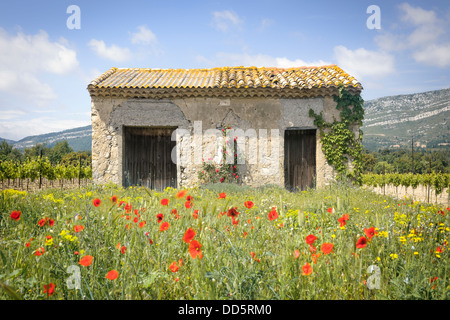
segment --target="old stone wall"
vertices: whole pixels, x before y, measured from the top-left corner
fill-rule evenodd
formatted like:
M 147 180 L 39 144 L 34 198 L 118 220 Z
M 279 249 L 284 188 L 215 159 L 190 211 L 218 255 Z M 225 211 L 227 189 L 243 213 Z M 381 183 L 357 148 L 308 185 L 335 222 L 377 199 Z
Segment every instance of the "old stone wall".
M 238 138 L 239 150 L 246 156 L 245 164 L 238 166 L 244 183 L 251 186 L 257 186 L 269 184 L 276 184 L 284 186 L 284 133 L 286 128 L 309 129 L 316 129 L 308 113 L 311 108 L 317 113 L 323 112 L 325 120 L 330 122 L 339 117 L 339 111 L 335 109 L 336 104 L 330 96 L 323 98 L 295 99 L 239 98 L 222 99 L 216 98 L 191 98 L 167 100 L 116 99 L 92 98 L 92 150 L 93 182 L 104 183 L 111 181 L 118 184 L 122 184 L 123 167 L 122 169 L 124 144 L 123 131 L 124 126 L 160 127 L 174 127 L 185 130 L 185 135 L 179 134 L 175 137 L 178 149 L 177 170 L 178 187 L 189 187 L 198 183 L 198 173 L 202 166 L 201 161 L 217 155 L 216 139 L 204 135 L 207 130 L 213 132 L 223 126 L 230 126 L 234 129 L 240 129 L 247 134 L 244 146 Z M 316 139 L 316 185 L 320 187 L 326 185 L 334 176 L 332 168 L 328 165 L 321 149 L 319 133 L 317 130 Z M 216 150 L 209 155 L 200 152 L 200 145 L 202 150 Z M 278 143 L 271 151 L 271 143 L 278 139 Z M 268 144 L 264 145 L 264 133 L 266 133 Z M 257 154 L 257 163 L 250 161 Z M 252 137 L 251 132 L 256 133 L 256 140 Z

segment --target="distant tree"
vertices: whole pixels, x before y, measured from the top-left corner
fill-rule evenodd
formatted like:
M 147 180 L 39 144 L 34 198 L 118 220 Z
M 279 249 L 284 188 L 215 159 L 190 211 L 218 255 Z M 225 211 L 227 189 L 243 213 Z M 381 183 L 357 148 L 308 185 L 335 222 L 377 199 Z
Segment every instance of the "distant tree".
M 48 155 L 50 149 L 47 147 L 46 143 L 40 144 L 39 143 L 34 146 L 30 148 L 25 148 L 24 151 L 24 157 L 28 159 L 30 159 L 38 157 L 41 155 L 41 150 L 44 157 Z
M 362 155 L 364 170 L 365 173 L 373 172 L 374 168 L 377 163 L 377 160 L 373 154 L 369 153 L 363 153 Z
M 57 142 L 51 149 L 49 149 L 48 157 L 50 161 L 53 165 L 60 163 L 62 159 L 65 155 L 70 153 L 74 150 L 71 148 L 66 140 L 65 140 Z
M 4 161 L 8 159 L 9 156 L 13 149 L 13 146 L 8 144 L 5 140 L 2 140 L 0 144 L 0 160 Z
M 60 163 L 66 166 L 70 165 L 74 166 L 78 166 L 79 164 L 80 156 L 81 158 L 81 164 L 83 167 L 90 166 L 92 161 L 91 153 L 87 151 L 83 151 L 85 152 L 72 152 L 67 154 L 63 156 Z

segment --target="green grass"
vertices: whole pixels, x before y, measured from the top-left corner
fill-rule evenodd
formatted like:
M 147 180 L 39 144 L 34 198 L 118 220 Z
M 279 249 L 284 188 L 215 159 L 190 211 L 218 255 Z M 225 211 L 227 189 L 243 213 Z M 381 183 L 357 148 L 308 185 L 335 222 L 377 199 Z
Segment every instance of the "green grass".
M 177 190 L 168 188 L 163 193 L 141 188 L 123 188 L 112 185 L 94 186 L 66 191 L 50 190 L 30 194 L 7 190 L 0 195 L 0 299 L 6 299 L 140 299 L 215 299 L 357 299 L 446 299 L 450 297 L 448 241 L 450 221 L 448 208 L 383 197 L 361 189 L 342 185 L 304 192 L 291 193 L 277 186 L 254 188 L 220 184 L 214 184 L 188 190 L 182 199 L 176 199 Z M 188 244 L 181 239 L 188 228 L 196 230 L 195 240 L 201 244 L 202 259 L 191 257 Z M 310 233 L 318 237 L 314 244 L 319 254 L 323 243 L 333 243 L 332 254 L 321 254 L 314 263 L 306 238 Z M 376 227 L 378 232 L 364 248 L 355 248 L 357 240 L 371 227 Z M 225 213 L 233 206 L 239 213 L 236 226 Z M 93 256 L 92 264 L 86 267 L 79 265 L 80 258 L 87 255 Z M 378 287 L 369 289 L 376 275 L 369 266 L 379 267 Z M 80 289 L 69 287 L 77 276 L 73 270 L 79 270 Z M 341 229 L 338 220 L 344 214 L 350 214 L 345 228 Z M 54 293 L 50 296 L 44 293 L 44 285 L 55 284 Z M 119 275 L 114 281 L 104 278 L 110 270 L 116 270 Z M 313 268 L 311 275 L 303 275 L 302 267 L 308 262 Z M 38 226 L 38 222 L 46 217 L 55 221 L 53 225 Z M 169 265 L 184 260 L 177 272 L 171 272 Z M 272 221 L 267 217 L 274 206 L 279 217 Z M 185 204 L 187 195 L 193 196 L 192 208 L 186 209 Z M 19 221 L 11 219 L 11 211 L 22 211 Z M 114 195 L 124 203 L 120 206 L 109 201 Z M 164 221 L 171 225 L 166 231 L 158 230 Z M 244 201 L 253 201 L 254 207 L 248 210 L 244 205 Z M 74 225 L 84 225 L 83 231 L 74 233 Z M 38 248 L 44 248 L 45 253 L 39 257 L 34 254 Z M 126 214 L 125 203 L 132 204 L 132 211 Z M 99 207 L 92 205 L 95 198 L 102 200 Z M 163 198 L 170 200 L 168 206 L 160 205 Z M 127 248 L 124 254 L 117 247 L 118 243 Z M 156 217 L 158 213 L 165 215 L 160 224 Z M 217 199 L 222 192 L 226 193 L 226 199 Z M 195 210 L 199 210 L 197 218 L 192 217 Z M 52 236 L 52 244 L 47 241 L 46 236 Z M 178 218 L 171 211 L 177 209 Z M 444 251 L 436 253 L 438 246 Z M 299 257 L 293 255 L 298 249 Z

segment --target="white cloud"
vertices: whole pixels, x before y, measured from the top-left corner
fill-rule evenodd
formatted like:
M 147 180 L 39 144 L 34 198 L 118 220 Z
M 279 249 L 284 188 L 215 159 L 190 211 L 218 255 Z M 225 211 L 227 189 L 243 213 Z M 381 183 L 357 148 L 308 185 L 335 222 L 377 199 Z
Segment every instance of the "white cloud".
M 158 42 L 157 41 L 156 35 L 149 29 L 145 26 L 143 25 L 138 27 L 138 32 L 134 33 L 131 34 L 131 44 L 148 45 L 154 43 Z
M 49 117 L 40 117 L 27 120 L 20 119 L 18 120 L 12 120 L 8 119 L 6 120 L 0 119 L 0 137 L 5 137 L 12 140 L 19 140 L 25 137 L 24 134 L 24 128 L 26 128 L 26 136 L 45 134 L 51 132 L 56 132 L 78 127 L 89 125 L 91 121 L 82 121 L 70 119 L 65 119 Z
M 241 19 L 237 14 L 233 12 L 228 10 L 223 10 L 225 11 L 217 11 L 213 12 L 213 26 L 217 29 L 221 31 L 226 32 L 231 27 L 240 27 L 243 21 Z
M 77 70 L 79 64 L 76 57 L 76 52 L 68 47 L 67 40 L 62 38 L 57 42 L 50 41 L 48 35 L 44 30 L 34 35 L 27 35 L 20 31 L 15 35 L 9 35 L 4 29 L 0 28 L 0 91 L 24 98 L 33 104 L 39 107 L 45 106 L 52 100 L 56 99 L 56 94 L 50 86 L 39 78 L 46 73 L 60 75 L 69 74 Z
M 100 40 L 92 39 L 88 44 L 92 49 L 99 57 L 103 58 L 117 62 L 122 62 L 130 59 L 132 54 L 128 48 L 124 48 L 114 45 L 107 47 L 104 41 Z
M 404 23 L 403 27 L 408 30 L 407 32 L 394 34 L 387 32 L 376 37 L 375 41 L 382 50 L 389 51 L 394 51 L 407 50 L 416 62 L 422 63 L 430 66 L 445 67 L 450 67 L 449 51 L 450 43 L 441 40 L 442 36 L 446 34 L 449 27 L 448 19 L 444 21 L 438 17 L 435 11 L 431 10 L 425 10 L 419 7 L 414 7 L 406 3 L 402 3 L 399 7 L 401 14 L 400 18 Z
M 384 52 L 372 51 L 362 48 L 351 50 L 343 46 L 335 46 L 334 51 L 335 57 L 337 61 L 337 65 L 360 81 L 368 77 L 382 77 L 390 74 L 395 71 L 394 61 L 394 57 L 390 54 Z
M 214 58 L 210 59 L 203 56 L 198 56 L 197 61 L 203 64 L 207 67 L 215 67 L 219 65 L 226 66 L 245 66 L 247 67 L 251 66 L 260 67 L 275 67 L 284 68 L 297 67 L 310 66 L 329 65 L 330 63 L 320 60 L 308 62 L 300 59 L 291 60 L 285 57 L 274 57 L 264 54 L 258 54 L 252 55 L 244 53 L 229 53 L 219 52 Z

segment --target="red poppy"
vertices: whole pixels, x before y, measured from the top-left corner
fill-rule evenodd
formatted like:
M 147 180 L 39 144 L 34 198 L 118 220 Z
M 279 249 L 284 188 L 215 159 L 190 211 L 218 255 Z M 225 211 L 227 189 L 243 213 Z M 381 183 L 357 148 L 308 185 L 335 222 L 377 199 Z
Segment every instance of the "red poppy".
M 53 226 L 55 221 L 54 219 L 48 219 L 48 222 L 49 226 Z
M 236 220 L 234 216 L 230 217 L 232 218 L 232 222 L 234 226 L 237 226 L 239 222 L 239 220 Z
M 376 235 L 378 233 L 375 231 L 375 227 L 370 227 L 372 228 L 366 229 L 364 228 L 365 235 L 366 235 L 369 241 L 373 238 L 372 237 Z
M 294 251 L 294 256 L 296 260 L 300 255 L 300 252 L 298 249 Z
M 115 204 L 117 204 L 118 199 L 116 195 L 113 195 L 110 199 L 111 202 Z
M 340 227 L 342 227 L 346 225 L 346 221 L 350 220 L 349 219 L 349 214 L 343 214 L 343 216 L 342 217 L 338 219 L 339 224 L 340 222 Z
M 38 225 L 41 227 L 43 227 L 47 221 L 47 217 L 44 218 L 40 220 L 39 219 Z
M 178 271 L 179 269 L 179 265 L 178 267 L 176 261 L 175 261 L 173 262 L 169 265 L 169 269 L 174 273 Z
M 48 296 L 50 296 L 54 293 L 55 285 L 54 283 L 50 283 L 47 287 L 47 285 L 44 285 L 44 289 L 43 293 L 47 293 Z
M 156 215 L 157 219 L 157 222 L 160 223 L 161 223 L 163 219 L 163 215 L 164 214 L 160 213 Z
M 440 253 L 444 252 L 443 251 L 442 247 L 438 246 L 436 249 L 436 252 Z
M 173 208 L 175 209 L 172 209 L 171 214 L 172 214 L 176 215 L 177 213 L 177 209 Z
M 304 272 L 301 274 L 306 276 L 311 274 L 313 270 L 311 266 L 310 267 L 309 263 L 304 263 L 306 264 L 302 266 L 302 271 Z
M 310 252 L 314 254 L 317 250 L 315 246 L 311 244 L 310 245 L 310 249 L 309 247 Z
M 38 248 L 35 253 L 35 256 L 40 256 L 45 253 L 45 252 L 44 248 L 40 247 L 42 248 Z
M 123 246 L 120 248 L 120 252 L 123 254 L 125 254 L 125 253 L 127 249 L 125 246 Z
M 278 214 L 275 207 L 273 207 L 271 211 L 269 213 L 269 219 L 270 221 L 274 220 L 278 218 Z
M 28 246 L 29 248 L 31 244 L 29 243 L 31 242 L 27 242 L 25 246 L 28 248 Z
M 161 205 L 166 206 L 169 204 L 169 200 L 167 199 L 162 199 L 161 201 Z
M 159 231 L 166 231 L 170 226 L 171 225 L 167 222 L 163 222 L 160 226 Z
M 189 195 L 186 197 L 186 200 L 192 202 L 193 201 L 193 197 Z
M 116 279 L 118 276 L 119 275 L 117 271 L 116 270 L 113 270 L 109 271 L 107 275 L 104 277 L 107 279 L 111 280 L 111 281 Z
M 191 206 L 193 206 L 191 201 L 186 201 L 185 203 L 185 207 L 188 209 L 193 207 Z
M 248 234 L 249 233 L 245 232 L 244 231 L 243 235 L 244 240 Z
M 220 193 L 218 198 L 216 199 L 225 199 L 226 197 L 226 193 Z
M 185 190 L 181 190 L 180 192 L 179 190 L 175 196 L 175 198 L 179 199 L 184 198 L 185 194 L 186 196 L 187 191 Z
M 140 210 L 136 209 L 134 210 L 134 214 L 140 217 L 139 211 Z
M 229 209 L 227 213 L 227 216 L 232 217 L 236 217 L 240 214 L 237 210 L 237 207 L 233 207 Z
M 138 226 L 140 227 L 138 228 L 143 228 L 145 226 L 146 222 L 147 221 L 141 221 Z
M 12 211 L 10 215 L 11 219 L 18 221 L 19 220 L 21 215 L 21 211 Z
M 129 204 L 127 202 L 124 208 L 126 213 L 130 213 L 132 209 L 132 204 Z
M 333 247 L 334 245 L 331 243 L 323 243 L 321 247 L 321 251 L 325 254 L 329 254 L 332 253 Z
M 245 201 L 244 204 L 247 209 L 251 209 L 254 205 L 255 204 L 251 201 Z
M 317 237 L 311 234 L 307 236 L 306 239 L 306 243 L 310 245 L 314 243 L 314 242 L 317 238 Z
M 79 264 L 86 267 L 90 265 L 91 265 L 93 258 L 93 256 L 87 255 L 80 259 Z
M 133 220 L 134 223 L 137 223 L 138 221 L 138 217 L 135 217 Z
M 84 226 L 80 225 L 75 225 L 73 229 L 75 233 L 77 233 L 83 230 L 84 228 Z
M 96 207 L 100 206 L 101 202 L 100 199 L 97 198 L 93 200 L 93 205 Z
M 185 233 L 182 239 L 184 242 L 189 243 L 191 242 L 194 237 L 195 237 L 196 233 L 192 228 L 188 228 Z
M 367 245 L 367 240 L 364 236 L 360 237 L 356 244 L 356 248 L 361 248 L 361 249 L 366 247 Z
M 328 213 L 332 213 L 333 212 L 333 208 L 330 207 L 327 209 Z
M 189 244 L 189 252 L 192 258 L 193 259 L 197 258 L 202 259 L 203 255 L 202 254 L 201 248 L 202 246 L 198 241 L 194 240 L 192 240 Z
M 183 260 L 181 257 L 179 261 L 178 262 L 178 263 L 180 267 L 183 266 Z

